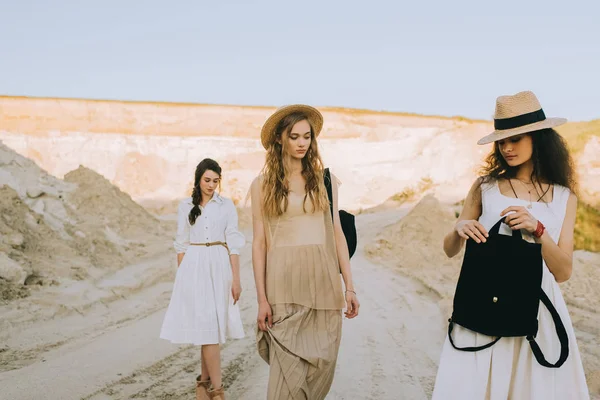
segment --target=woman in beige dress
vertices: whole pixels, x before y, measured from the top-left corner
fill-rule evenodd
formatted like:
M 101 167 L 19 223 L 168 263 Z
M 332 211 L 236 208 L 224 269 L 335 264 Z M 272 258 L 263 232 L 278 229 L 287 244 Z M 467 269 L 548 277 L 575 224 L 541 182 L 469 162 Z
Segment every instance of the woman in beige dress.
M 315 108 L 303 105 L 281 107 L 264 124 L 261 134 L 261 141 L 267 152 L 265 165 L 261 174 L 253 183 L 251 189 L 253 221 L 253 265 L 258 299 L 257 336 L 259 354 L 270 366 L 267 400 L 292 399 L 324 400 L 332 384 L 341 337 L 342 309 L 346 306 L 346 318 L 353 318 L 358 315 L 359 305 L 352 280 L 348 249 L 339 218 L 337 199 L 338 180 L 332 175 L 333 220 L 330 211 L 324 180 L 324 170 L 316 139 L 323 125 L 323 116 Z M 347 290 L 342 290 L 340 271 Z

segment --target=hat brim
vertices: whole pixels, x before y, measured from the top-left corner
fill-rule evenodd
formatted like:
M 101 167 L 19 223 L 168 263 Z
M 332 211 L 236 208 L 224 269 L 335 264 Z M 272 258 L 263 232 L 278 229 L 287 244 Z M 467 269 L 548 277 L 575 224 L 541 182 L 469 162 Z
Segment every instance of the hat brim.
M 268 149 L 275 139 L 275 130 L 282 119 L 291 114 L 297 112 L 301 112 L 306 115 L 306 116 L 314 130 L 315 138 L 319 135 L 323 126 L 323 116 L 317 109 L 311 106 L 299 104 L 295 104 L 282 107 L 275 111 L 267 120 L 264 124 L 261 131 L 261 142 L 264 148 Z
M 562 125 L 566 123 L 568 119 L 562 118 L 547 118 L 545 120 L 531 124 L 526 125 L 516 128 L 504 130 L 496 130 L 490 134 L 480 139 L 477 143 L 479 145 L 489 144 L 490 143 L 526 133 L 544 129 L 548 129 Z

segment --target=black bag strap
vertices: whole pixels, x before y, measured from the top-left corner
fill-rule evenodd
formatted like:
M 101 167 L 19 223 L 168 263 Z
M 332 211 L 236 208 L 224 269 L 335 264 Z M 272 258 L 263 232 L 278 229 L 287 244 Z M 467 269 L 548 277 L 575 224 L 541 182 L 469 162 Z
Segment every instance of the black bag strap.
M 535 341 L 535 337 L 531 336 L 526 336 L 534 355 L 539 364 L 548 368 L 560 368 L 568 358 L 569 354 L 569 349 L 568 336 L 564 325 L 556 309 L 544 291 L 540 288 L 540 298 L 552 316 L 555 327 L 561 346 L 561 350 L 559 358 L 557 362 L 553 364 L 549 363 L 545 358 L 539 346 Z M 492 346 L 502 338 L 500 336 L 491 342 L 485 345 L 476 347 L 457 347 L 454 342 L 451 334 L 453 329 L 454 322 L 449 318 L 448 334 L 449 340 L 451 344 L 455 349 L 463 351 L 474 352 L 486 349 Z
M 333 210 L 332 189 L 331 177 L 330 173 L 329 168 L 324 169 L 324 181 L 330 205 L 330 213 L 332 217 L 332 221 L 333 219 Z
M 541 300 L 552 316 L 557 334 L 561 345 L 561 350 L 559 358 L 557 362 L 553 364 L 549 363 L 545 358 L 539 346 L 535 341 L 535 337 L 531 336 L 526 337 L 534 355 L 539 364 L 548 368 L 558 368 L 562 366 L 569 356 L 569 347 L 568 336 L 564 325 L 561 320 L 560 316 L 552 303 L 544 291 L 541 288 L 541 292 L 540 296 Z
M 451 334 L 453 329 L 454 322 L 450 319 L 449 318 L 448 334 L 449 340 L 451 344 L 455 349 L 463 351 L 474 352 L 486 349 L 492 346 L 498 342 L 502 337 L 498 337 L 494 340 L 493 341 L 482 346 L 472 347 L 457 347 L 454 342 Z

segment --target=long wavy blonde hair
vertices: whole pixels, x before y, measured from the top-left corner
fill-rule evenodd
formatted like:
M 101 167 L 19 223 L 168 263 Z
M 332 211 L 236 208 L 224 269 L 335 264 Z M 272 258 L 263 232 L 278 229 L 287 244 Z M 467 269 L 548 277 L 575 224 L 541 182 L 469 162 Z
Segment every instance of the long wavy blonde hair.
M 262 184 L 263 201 L 262 206 L 263 212 L 266 217 L 276 217 L 282 215 L 288 208 L 289 183 L 287 179 L 291 171 L 287 137 L 296 123 L 305 120 L 309 123 L 311 131 L 311 144 L 302 160 L 302 175 L 305 179 L 305 194 L 303 208 L 306 213 L 307 198 L 312 203 L 312 212 L 325 211 L 329 206 L 329 202 L 324 184 L 324 168 L 322 160 L 319 154 L 318 146 L 313 127 L 306 115 L 300 112 L 296 112 L 288 115 L 281 120 L 276 128 L 272 143 L 267 150 L 266 160 L 262 172 L 263 177 Z

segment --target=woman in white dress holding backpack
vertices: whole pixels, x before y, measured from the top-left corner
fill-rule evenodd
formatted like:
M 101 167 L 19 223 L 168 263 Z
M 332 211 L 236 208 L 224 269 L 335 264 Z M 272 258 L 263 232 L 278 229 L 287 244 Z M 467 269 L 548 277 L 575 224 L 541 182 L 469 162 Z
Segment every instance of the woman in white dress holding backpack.
M 195 173 L 193 196 L 180 202 L 178 212 L 177 232 L 174 246 L 177 253 L 178 269 L 169 306 L 159 336 L 174 343 L 201 345 L 201 374 L 196 379 L 196 400 L 225 400 L 220 367 L 220 347 L 228 338 L 239 339 L 245 337 L 238 302 L 241 293 L 239 253 L 246 239 L 238 229 L 238 217 L 236 208 L 231 200 L 221 196 L 216 190 L 221 182 L 221 168 L 217 162 L 211 159 L 204 159 L 198 164 Z
M 572 273 L 574 233 L 577 203 L 575 194 L 572 162 L 564 141 L 553 128 L 566 122 L 563 118 L 546 118 L 539 102 L 532 92 L 522 92 L 512 96 L 502 96 L 497 99 L 494 132 L 479 140 L 478 144 L 494 143 L 494 149 L 488 157 L 484 174 L 472 186 L 455 227 L 444 239 L 444 250 L 449 258 L 457 255 L 467 239 L 480 243 L 485 242 L 491 228 L 501 217 L 506 217 L 498 232 L 509 236 L 515 230 L 521 230 L 524 239 L 541 244 L 543 263 L 542 288 L 556 309 L 568 336 L 569 358 L 558 368 L 548 368 L 539 364 L 525 337 L 503 337 L 491 347 L 478 351 L 460 351 L 454 348 L 447 336 L 442 353 L 432 399 L 507 400 L 570 400 L 589 399 L 589 393 L 572 323 L 558 283 L 568 280 Z M 539 326 L 535 340 L 548 360 L 557 360 L 561 352 L 561 346 L 552 316 L 545 307 L 540 307 L 538 316 Z M 452 336 L 456 345 L 478 347 L 491 342 L 493 338 L 456 325 Z

